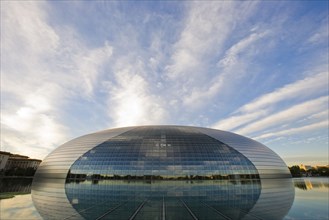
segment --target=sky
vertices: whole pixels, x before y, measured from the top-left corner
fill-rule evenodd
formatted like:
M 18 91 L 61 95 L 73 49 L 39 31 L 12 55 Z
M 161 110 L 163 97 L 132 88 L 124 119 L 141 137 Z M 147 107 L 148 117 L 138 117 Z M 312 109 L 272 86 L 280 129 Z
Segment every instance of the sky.
M 42 159 L 58 146 L 81 135 L 111 128 L 138 125 L 170 124 L 206 127 L 233 132 L 256 140 L 266 145 L 283 158 L 288 165 L 300 164 L 323 165 L 329 164 L 328 141 L 328 1 L 252 1 L 122 1 L 1 1 L 1 150 Z

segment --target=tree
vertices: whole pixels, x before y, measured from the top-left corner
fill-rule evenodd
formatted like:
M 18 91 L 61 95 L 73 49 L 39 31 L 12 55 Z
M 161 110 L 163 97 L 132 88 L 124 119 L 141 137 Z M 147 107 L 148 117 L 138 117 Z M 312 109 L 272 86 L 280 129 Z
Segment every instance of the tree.
M 322 176 L 327 176 L 328 178 L 329 174 L 329 168 L 327 167 L 318 167 L 318 171 L 317 169 L 319 175 Z
M 301 170 L 299 166 L 297 165 L 293 165 L 295 166 L 289 167 L 289 171 L 290 170 L 292 176 L 295 177 L 301 177 Z M 304 170 L 303 170 L 304 172 L 306 171 Z

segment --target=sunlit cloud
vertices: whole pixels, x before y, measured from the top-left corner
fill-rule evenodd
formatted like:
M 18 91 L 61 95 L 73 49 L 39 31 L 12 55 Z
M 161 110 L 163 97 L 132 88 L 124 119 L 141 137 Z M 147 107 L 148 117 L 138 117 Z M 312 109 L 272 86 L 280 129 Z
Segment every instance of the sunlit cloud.
M 165 114 L 161 105 L 161 100 L 156 97 L 151 95 L 149 91 L 149 86 L 146 80 L 142 78 L 136 71 L 133 67 L 129 68 L 121 69 L 116 72 L 116 86 L 114 85 L 109 88 L 111 94 L 108 105 L 109 113 L 114 122 L 114 126 L 129 126 L 143 124 L 157 124 L 161 123 L 165 116 Z

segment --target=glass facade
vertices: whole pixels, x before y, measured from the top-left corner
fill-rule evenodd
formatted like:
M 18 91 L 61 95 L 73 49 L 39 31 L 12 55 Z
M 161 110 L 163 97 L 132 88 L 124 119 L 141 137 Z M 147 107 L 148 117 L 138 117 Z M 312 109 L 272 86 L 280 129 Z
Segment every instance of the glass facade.
M 68 181 L 78 179 L 136 179 L 142 180 L 147 179 L 170 180 L 176 179 L 180 180 L 223 179 L 255 179 L 259 178 L 257 170 L 253 164 L 243 155 L 231 147 L 217 140 L 199 132 L 188 128 L 147 128 L 143 127 L 133 129 L 104 142 L 88 151 L 72 164 L 67 177 Z

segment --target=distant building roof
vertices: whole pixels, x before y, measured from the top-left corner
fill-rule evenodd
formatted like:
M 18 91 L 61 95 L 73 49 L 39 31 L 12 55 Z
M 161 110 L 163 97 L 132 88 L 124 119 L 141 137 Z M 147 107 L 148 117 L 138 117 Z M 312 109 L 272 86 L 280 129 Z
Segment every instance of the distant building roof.
M 26 156 L 17 154 L 12 154 L 11 153 L 10 158 L 25 158 L 26 159 L 30 157 Z
M 17 161 L 21 160 L 22 161 L 37 161 L 41 162 L 42 160 L 37 159 L 25 158 L 14 157 L 10 157 L 9 160 L 13 160 Z
M 0 154 L 5 155 L 11 155 L 11 153 L 10 152 L 0 151 Z
M 37 159 L 33 159 L 28 157 L 28 156 L 17 154 L 13 154 L 9 152 L 1 151 L 0 150 L 0 154 L 3 155 L 9 155 L 9 159 L 12 160 L 20 160 L 18 159 L 24 160 L 41 161 L 43 160 Z

